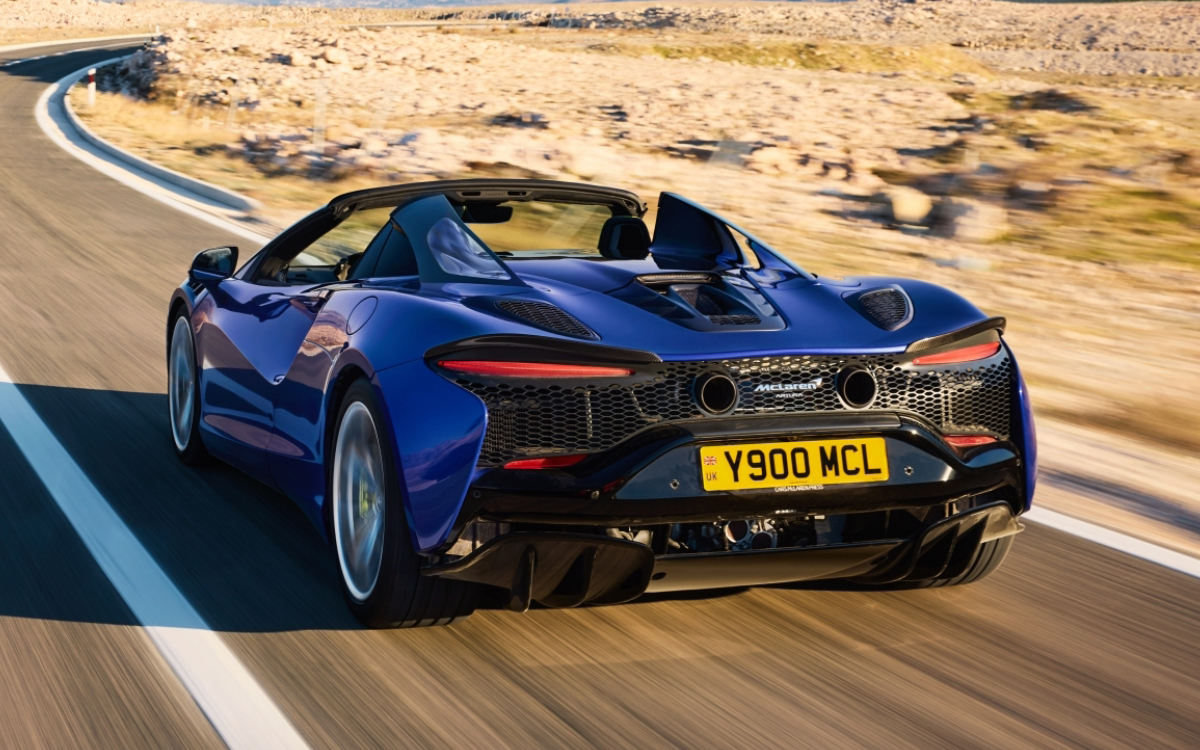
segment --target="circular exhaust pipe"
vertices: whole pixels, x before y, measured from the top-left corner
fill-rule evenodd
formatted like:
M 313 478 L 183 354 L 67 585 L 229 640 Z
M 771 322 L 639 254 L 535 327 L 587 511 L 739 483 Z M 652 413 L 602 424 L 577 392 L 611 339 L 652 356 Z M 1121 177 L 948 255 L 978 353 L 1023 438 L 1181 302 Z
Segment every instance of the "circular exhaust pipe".
M 772 533 L 765 531 L 761 531 L 754 534 L 750 541 L 750 548 L 754 550 L 769 549 L 776 547 L 776 536 Z
M 838 374 L 836 380 L 836 389 L 844 404 L 851 408 L 859 409 L 868 407 L 873 403 L 877 395 L 878 387 L 874 376 L 869 370 L 859 367 L 851 367 L 841 370 Z
M 729 522 L 725 525 L 724 532 L 725 538 L 732 544 L 738 544 L 746 540 L 751 534 L 751 526 L 749 522 L 745 520 L 734 520 Z
M 736 407 L 738 400 L 738 387 L 735 381 L 727 375 L 722 373 L 707 373 L 697 378 L 694 387 L 694 396 L 701 409 L 712 415 L 721 415 L 729 413 Z

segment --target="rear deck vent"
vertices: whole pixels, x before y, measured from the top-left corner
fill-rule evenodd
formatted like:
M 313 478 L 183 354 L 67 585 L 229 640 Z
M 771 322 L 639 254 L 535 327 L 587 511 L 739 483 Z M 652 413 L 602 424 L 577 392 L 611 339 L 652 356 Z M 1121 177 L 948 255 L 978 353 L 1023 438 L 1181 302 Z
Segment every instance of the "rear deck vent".
M 564 335 L 594 340 L 600 337 L 572 315 L 552 304 L 538 301 L 504 299 L 496 302 L 497 308 L 510 315 L 536 326 Z
M 715 324 L 722 325 L 754 325 L 761 324 L 761 320 L 758 316 L 738 314 L 732 315 L 710 315 L 709 320 Z
M 701 314 L 707 316 L 721 316 L 726 312 L 718 302 L 711 295 L 707 294 L 704 287 L 697 286 L 693 287 L 681 287 L 676 289 L 677 294 Z
M 651 286 L 677 284 L 690 283 L 708 284 L 715 283 L 720 279 L 715 274 L 698 272 L 694 273 L 682 272 L 678 273 L 660 273 L 639 275 L 636 280 L 645 285 Z
M 906 293 L 897 286 L 888 286 L 851 295 L 846 299 L 865 316 L 881 328 L 890 331 L 903 327 L 912 319 L 912 305 Z

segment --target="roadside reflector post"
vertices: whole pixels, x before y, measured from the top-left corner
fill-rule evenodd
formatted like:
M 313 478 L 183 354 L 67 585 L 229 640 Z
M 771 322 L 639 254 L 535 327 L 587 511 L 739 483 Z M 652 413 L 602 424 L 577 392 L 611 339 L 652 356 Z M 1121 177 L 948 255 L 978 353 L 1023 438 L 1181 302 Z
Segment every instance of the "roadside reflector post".
M 89 109 L 94 108 L 96 96 L 96 68 L 91 68 L 88 72 L 88 96 L 87 103 Z

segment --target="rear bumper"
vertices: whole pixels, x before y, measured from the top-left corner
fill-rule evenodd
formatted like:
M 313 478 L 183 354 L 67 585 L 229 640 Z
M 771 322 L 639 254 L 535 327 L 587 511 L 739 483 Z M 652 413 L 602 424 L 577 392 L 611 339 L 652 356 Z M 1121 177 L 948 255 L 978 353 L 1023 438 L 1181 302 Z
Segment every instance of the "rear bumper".
M 979 543 L 1018 533 L 1023 528 L 1007 503 L 997 502 L 975 508 L 929 525 L 908 540 L 888 540 L 807 548 L 774 549 L 724 553 L 664 555 L 657 557 L 647 593 L 758 585 L 830 578 L 855 578 L 881 583 L 909 578 L 933 578 L 947 574 L 956 561 L 974 550 Z
M 1024 509 L 1024 475 L 1019 445 L 1011 442 L 994 443 L 960 454 L 944 443 L 931 426 L 915 418 L 891 414 L 842 414 L 797 417 L 712 420 L 651 430 L 615 450 L 594 456 L 566 470 L 488 470 L 480 473 L 472 484 L 456 524 L 456 532 L 475 519 L 499 522 L 613 527 L 770 517 L 784 515 L 827 514 L 928 507 L 999 489 L 1011 497 L 1014 514 Z M 699 447 L 763 441 L 812 440 L 847 437 L 882 437 L 887 441 L 890 479 L 882 483 L 834 485 L 801 491 L 706 492 L 701 481 Z
M 748 586 L 833 578 L 852 578 L 873 583 L 956 575 L 968 564 L 978 544 L 1017 533 L 1022 529 L 1009 502 L 992 502 L 925 525 L 909 538 L 823 546 L 699 554 L 681 553 L 655 556 L 646 545 L 597 535 L 554 532 L 520 532 L 497 537 L 457 562 L 425 569 L 424 575 L 471 581 L 506 589 L 511 593 L 510 608 L 524 611 L 534 601 L 553 607 L 624 602 L 646 593 Z

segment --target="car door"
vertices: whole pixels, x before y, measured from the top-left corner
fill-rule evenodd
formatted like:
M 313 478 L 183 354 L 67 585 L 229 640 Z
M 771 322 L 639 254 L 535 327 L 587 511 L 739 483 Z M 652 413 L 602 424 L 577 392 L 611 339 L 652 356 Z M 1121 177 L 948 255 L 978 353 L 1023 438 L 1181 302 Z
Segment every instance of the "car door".
M 202 423 L 216 455 L 275 487 L 267 454 L 271 452 L 278 393 L 331 291 L 325 287 L 345 277 L 380 227 L 386 224 L 390 209 L 360 211 L 344 222 L 305 221 L 270 244 L 249 265 L 249 271 L 215 285 L 198 307 L 197 351 L 201 372 Z
M 266 286 L 238 279 L 228 279 L 215 286 L 198 307 L 197 351 L 201 373 L 202 426 L 209 434 L 212 449 L 218 456 L 270 484 L 270 477 L 265 458 L 273 427 L 273 388 L 283 378 L 315 315 L 313 308 L 321 300 L 305 294 L 306 286 Z

